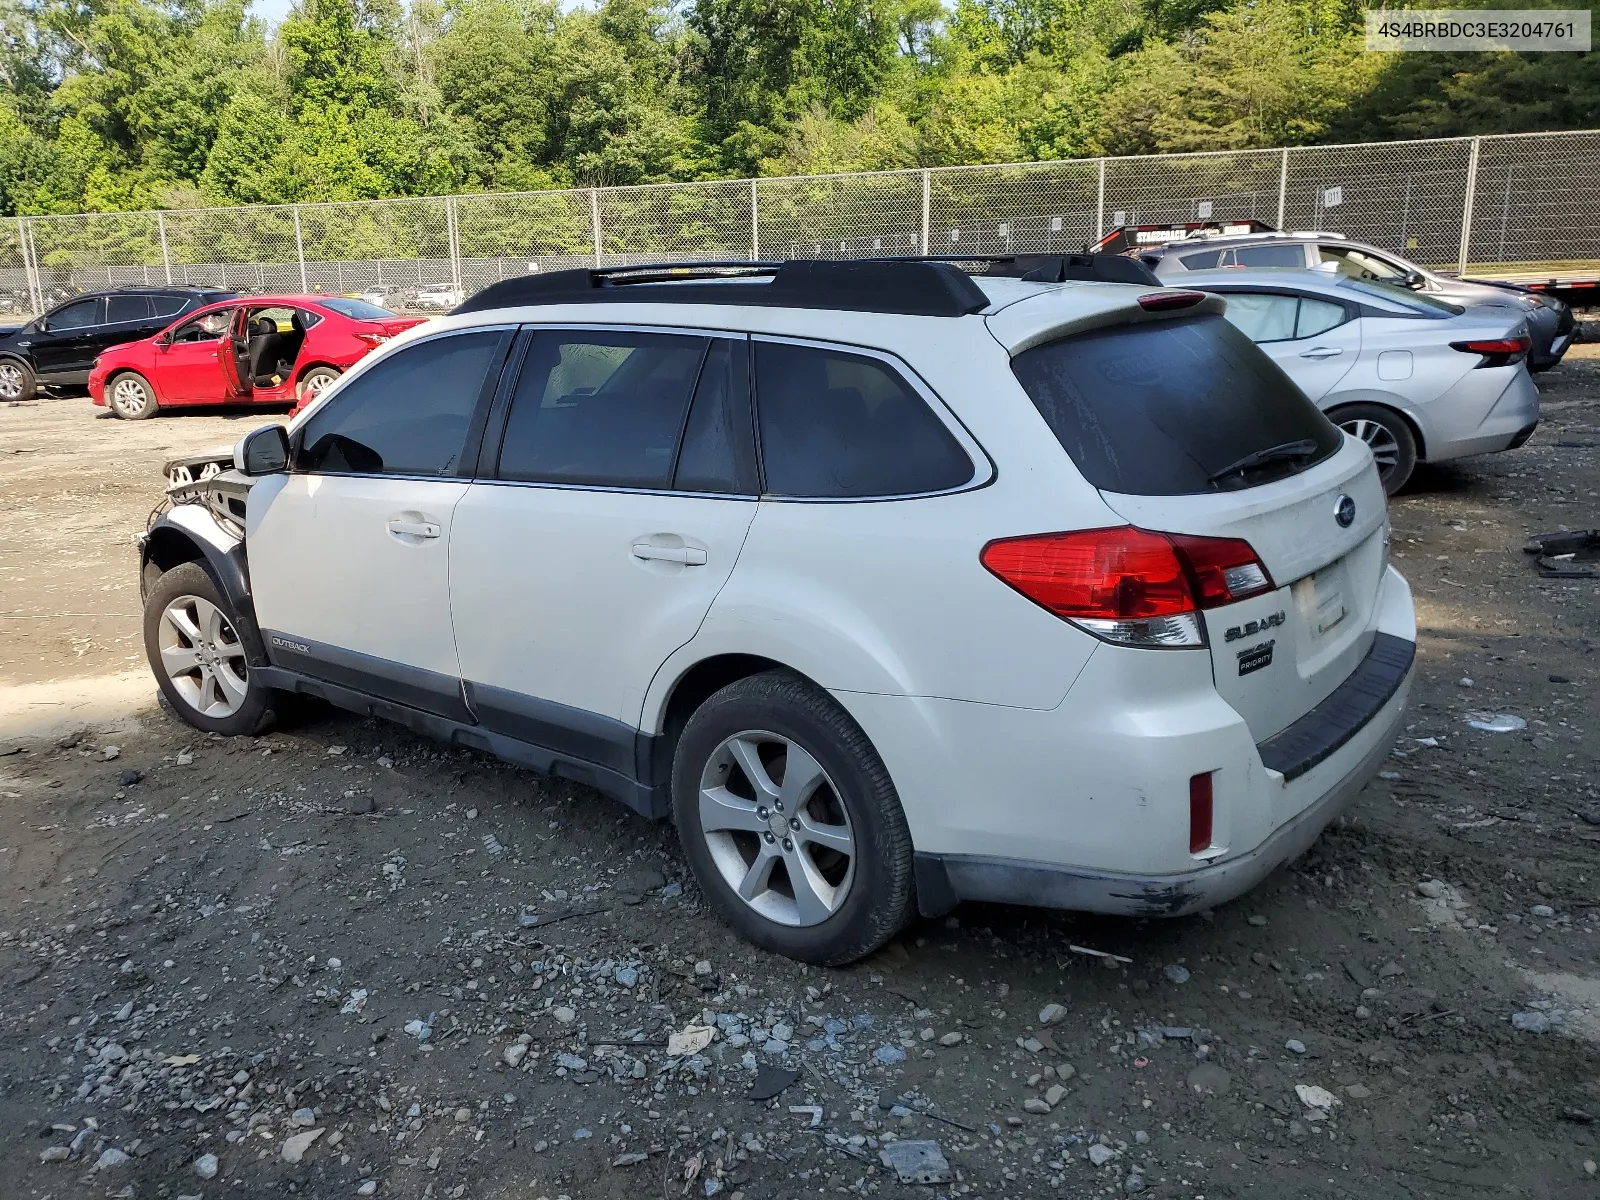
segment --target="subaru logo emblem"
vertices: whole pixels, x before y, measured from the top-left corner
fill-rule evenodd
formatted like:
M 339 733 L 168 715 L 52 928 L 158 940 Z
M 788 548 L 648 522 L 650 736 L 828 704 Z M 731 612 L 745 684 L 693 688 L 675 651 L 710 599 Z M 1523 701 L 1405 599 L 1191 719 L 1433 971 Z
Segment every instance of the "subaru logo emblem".
M 1344 528 L 1348 528 L 1353 524 L 1356 513 L 1355 501 L 1348 495 L 1341 495 L 1336 501 L 1334 513 L 1337 523 Z

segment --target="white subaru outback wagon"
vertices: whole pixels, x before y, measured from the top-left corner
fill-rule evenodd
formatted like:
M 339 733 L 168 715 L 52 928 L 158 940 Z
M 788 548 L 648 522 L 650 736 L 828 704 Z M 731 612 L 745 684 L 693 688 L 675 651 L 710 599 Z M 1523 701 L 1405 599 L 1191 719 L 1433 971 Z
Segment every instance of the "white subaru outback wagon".
M 286 693 L 302 692 L 597 788 L 650 817 L 672 816 L 698 884 L 727 921 L 758 944 L 811 963 L 842 964 L 876 949 L 917 910 L 935 916 L 967 898 L 1130 915 L 1179 915 L 1232 899 L 1308 847 L 1389 753 L 1411 679 L 1416 631 L 1409 586 L 1389 564 L 1385 496 L 1367 446 L 1339 432 L 1203 293 L 1098 281 L 1119 271 L 1098 259 L 1055 258 L 975 277 L 947 262 L 902 260 L 564 272 L 503 282 L 372 354 L 290 424 L 253 432 L 237 447 L 235 469 L 180 493 L 143 540 L 146 651 L 167 700 L 194 727 L 230 735 L 259 731 Z

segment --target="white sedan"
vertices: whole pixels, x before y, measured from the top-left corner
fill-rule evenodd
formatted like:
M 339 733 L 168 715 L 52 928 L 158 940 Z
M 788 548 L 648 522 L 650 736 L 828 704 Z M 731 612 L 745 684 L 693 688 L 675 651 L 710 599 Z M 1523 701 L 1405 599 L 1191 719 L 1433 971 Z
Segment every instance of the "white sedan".
M 1390 495 L 1405 484 L 1417 461 L 1436 462 L 1520 447 L 1531 435 L 1539 419 L 1539 394 L 1528 372 L 1529 330 L 1521 316 L 1502 307 L 1465 307 L 1385 284 L 1341 276 L 1329 270 L 1258 269 L 1190 272 L 1183 285 L 1224 296 L 1227 319 L 1259 345 L 1330 419 L 1369 444 Z

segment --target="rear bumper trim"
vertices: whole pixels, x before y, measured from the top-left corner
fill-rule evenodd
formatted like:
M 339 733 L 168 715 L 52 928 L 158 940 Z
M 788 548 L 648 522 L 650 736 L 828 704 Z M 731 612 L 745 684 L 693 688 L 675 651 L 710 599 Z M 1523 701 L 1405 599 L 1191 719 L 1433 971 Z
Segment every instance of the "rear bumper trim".
M 1281 774 L 1286 782 L 1296 779 L 1325 760 L 1358 733 L 1394 696 L 1410 671 L 1415 655 L 1415 642 L 1382 632 L 1376 634 L 1371 650 L 1355 671 L 1315 708 L 1277 734 L 1256 746 L 1265 767 Z

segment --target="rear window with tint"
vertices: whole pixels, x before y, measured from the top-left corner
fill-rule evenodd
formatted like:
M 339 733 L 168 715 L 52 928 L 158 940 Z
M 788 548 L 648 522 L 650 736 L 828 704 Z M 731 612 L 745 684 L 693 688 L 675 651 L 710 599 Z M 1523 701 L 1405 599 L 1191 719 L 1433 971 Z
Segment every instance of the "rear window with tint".
M 1096 330 L 1034 347 L 1013 358 L 1013 371 L 1064 449 L 1092 486 L 1112 492 L 1142 495 L 1196 494 L 1259 484 L 1299 472 L 1337 451 L 1342 435 L 1275 363 L 1221 316 L 1205 315 Z M 1303 453 L 1222 475 L 1241 461 L 1278 447 L 1309 442 Z

